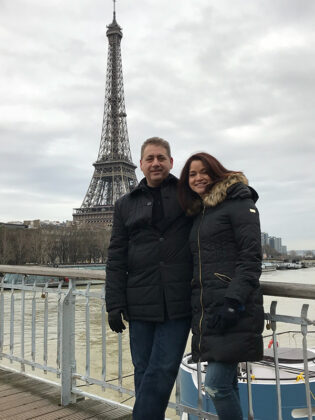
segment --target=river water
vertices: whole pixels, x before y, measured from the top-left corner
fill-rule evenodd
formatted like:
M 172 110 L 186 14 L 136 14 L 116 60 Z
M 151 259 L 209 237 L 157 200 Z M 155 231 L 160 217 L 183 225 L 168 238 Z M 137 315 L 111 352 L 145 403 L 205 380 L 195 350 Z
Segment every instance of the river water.
M 92 298 L 90 304 L 90 375 L 98 379 L 102 379 L 102 359 L 101 300 Z M 76 303 L 76 332 L 75 336 L 76 348 L 75 352 L 77 371 L 84 376 L 86 370 L 86 331 L 85 327 L 86 313 L 86 298 L 79 296 Z M 274 282 L 283 282 L 303 284 L 315 284 L 315 267 L 304 269 L 275 271 L 262 274 L 261 280 Z M 278 300 L 277 313 L 284 315 L 300 316 L 302 306 L 305 302 L 309 304 L 308 318 L 315 321 L 315 302 L 311 300 L 282 298 L 276 298 L 265 296 L 264 301 L 265 312 L 269 312 L 271 300 Z M 57 319 L 57 300 L 55 295 L 50 294 L 48 301 L 49 306 L 48 329 L 48 365 L 56 367 Z M 106 379 L 117 385 L 118 367 L 118 345 L 117 334 L 113 333 L 108 329 L 106 336 L 107 343 L 106 362 Z M 36 306 L 36 361 L 43 364 L 43 336 L 44 300 L 39 294 Z M 131 389 L 133 385 L 133 370 L 129 350 L 128 326 L 126 331 L 122 334 L 123 346 L 123 373 L 126 377 L 123 381 L 123 386 Z M 31 360 L 31 315 L 32 293 L 27 293 L 25 305 L 25 358 Z M 88 386 L 82 383 L 77 383 L 87 392 L 92 393 L 127 404 L 133 405 L 133 398 L 129 399 L 128 395 L 118 395 L 115 391 L 103 390 L 96 386 Z M 4 296 L 5 303 L 4 326 L 4 352 L 10 353 L 10 331 L 9 327 L 10 315 L 10 300 L 12 299 L 10 291 L 5 291 Z M 20 356 L 20 292 L 14 292 L 15 308 L 14 354 Z M 292 329 L 298 330 L 298 325 L 278 324 L 276 328 L 279 332 Z M 35 371 L 40 376 L 55 381 L 60 381 L 54 374 Z M 6 359 L 2 359 L 0 363 L 4 365 L 10 364 L 15 369 L 19 369 L 20 365 L 16 363 L 9 363 Z M 309 346 L 315 347 L 315 334 L 309 336 Z M 171 419 L 178 419 L 172 410 L 167 410 L 167 416 Z M 296 343 L 284 343 L 285 337 L 279 336 L 280 345 L 296 345 Z M 101 286 L 92 286 L 93 291 L 101 290 Z M 190 339 L 186 349 L 188 353 L 190 349 Z M 26 371 L 32 373 L 31 369 L 27 367 Z M 266 335 L 271 333 L 265 330 Z M 84 291 L 84 286 L 79 289 Z M 268 337 L 266 344 L 270 341 Z

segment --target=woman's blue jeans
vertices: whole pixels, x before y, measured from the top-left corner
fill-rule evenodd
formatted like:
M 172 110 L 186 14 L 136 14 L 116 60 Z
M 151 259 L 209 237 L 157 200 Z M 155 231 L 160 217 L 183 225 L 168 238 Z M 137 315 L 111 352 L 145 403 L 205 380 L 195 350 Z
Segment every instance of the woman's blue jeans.
M 190 328 L 191 322 L 191 318 L 182 318 L 184 319 L 168 320 L 161 322 L 130 321 L 129 326 L 131 355 L 134 368 L 134 377 L 136 398 L 133 411 L 133 420 L 163 420 L 168 401 L 175 381 L 186 344 Z
M 242 410 L 241 410 L 237 376 L 237 363 L 209 362 L 207 368 L 205 380 L 205 389 L 211 398 L 220 420 L 243 420 Z

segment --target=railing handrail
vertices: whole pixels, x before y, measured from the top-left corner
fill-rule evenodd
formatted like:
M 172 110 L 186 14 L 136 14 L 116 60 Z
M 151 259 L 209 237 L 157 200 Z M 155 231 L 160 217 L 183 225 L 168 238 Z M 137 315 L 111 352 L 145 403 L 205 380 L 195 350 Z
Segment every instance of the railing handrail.
M 263 295 L 273 296 L 293 298 L 315 299 L 315 284 L 293 283 L 282 282 L 266 281 L 260 281 L 261 286 Z
M 101 280 L 105 281 L 105 270 L 78 269 L 76 268 L 53 267 L 33 266 L 24 265 L 20 266 L 16 265 L 0 265 L 0 273 L 20 274 L 25 275 L 30 275 L 47 276 L 58 277 L 62 278 L 67 277 L 73 279 L 80 279 Z
M 106 327 L 107 323 L 105 301 L 105 270 L 92 270 L 84 268 L 80 269 L 63 267 L 50 267 L 26 265 L 22 266 L 0 265 L 0 276 L 5 273 L 25 275 L 46 276 L 47 280 L 46 286 L 38 287 L 37 283 L 27 284 L 24 278 L 21 283 L 5 283 L 0 277 L 0 356 L 20 364 L 23 373 L 26 365 L 47 372 L 57 373 L 57 377 L 61 376 L 61 399 L 63 406 L 75 400 L 76 396 L 91 396 L 75 385 L 77 380 L 87 384 L 110 389 L 132 396 L 134 391 L 123 386 L 122 359 L 122 335 L 118 334 L 118 369 L 117 384 L 108 379 L 106 356 Z M 296 317 L 276 314 L 276 308 L 277 302 L 272 301 L 269 313 L 264 314 L 269 327 L 272 331 L 273 342 L 277 343 L 276 326 L 278 322 L 300 325 L 303 338 L 303 350 L 305 386 L 307 400 L 308 418 L 311 419 L 310 382 L 307 363 L 307 344 L 306 339 L 308 325 L 315 325 L 315 321 L 310 321 L 307 317 L 308 304 L 304 304 L 301 313 L 301 317 Z M 90 298 L 97 298 L 101 303 L 101 324 L 102 378 L 94 377 L 90 372 L 91 359 L 90 354 Z M 315 285 L 309 284 L 276 282 L 271 279 L 270 281 L 261 281 L 263 295 L 315 300 Z M 86 357 L 85 370 L 76 366 L 75 349 L 75 322 L 76 300 L 78 296 L 85 297 L 85 347 Z M 57 299 L 51 300 L 56 307 L 57 350 L 56 365 L 52 365 L 48 356 L 48 314 L 48 297 L 50 293 L 57 294 Z M 175 408 L 182 413 L 190 413 L 206 419 L 217 418 L 212 414 L 206 413 L 200 404 L 196 409 L 180 399 L 180 385 L 178 391 L 176 395 L 176 402 L 169 402 L 169 408 Z M 44 364 L 38 361 L 36 346 L 37 315 L 36 302 L 38 298 L 45 299 L 42 306 L 44 313 L 42 317 L 43 333 L 42 339 Z M 24 343 L 25 339 L 24 322 L 26 309 L 25 298 L 27 292 L 29 300 L 28 310 L 32 320 L 31 331 L 28 337 L 31 348 L 31 356 L 24 356 Z M 277 346 L 273 346 L 276 365 L 276 370 L 278 409 L 281 414 L 281 402 L 280 381 L 277 351 Z M 49 288 L 48 277 L 56 277 L 62 280 L 57 284 L 59 288 Z M 5 323 L 4 308 L 6 302 L 10 317 L 10 325 Z M 248 383 L 249 403 L 252 404 L 251 389 L 251 378 L 247 373 Z M 93 290 L 89 287 L 93 281 L 102 282 L 102 287 Z M 75 287 L 83 282 L 79 280 L 86 280 L 87 288 L 83 290 Z M 202 396 L 201 374 L 198 378 L 198 393 Z M 18 322 L 21 317 L 21 328 L 15 332 L 15 318 Z M 21 315 L 16 317 L 15 305 L 20 306 Z M 15 290 L 21 290 L 20 294 L 15 298 Z M 67 282 L 68 290 L 61 289 Z M 15 335 L 20 338 L 15 346 Z M 67 276 L 70 282 L 61 281 Z M 23 344 L 19 350 L 19 342 Z M 12 293 L 3 293 L 7 290 Z M 98 397 L 103 400 L 107 398 Z
M 25 265 L 21 266 L 7 265 L 0 265 L 0 272 L 5 273 L 33 275 L 47 276 L 62 277 L 60 278 L 66 277 L 74 279 L 82 279 L 101 280 L 105 281 L 105 270 L 93 270 L 82 268 L 82 269 L 58 267 L 29 266 Z M 292 283 L 269 281 L 260 281 L 263 295 L 308 299 L 315 299 L 315 284 Z

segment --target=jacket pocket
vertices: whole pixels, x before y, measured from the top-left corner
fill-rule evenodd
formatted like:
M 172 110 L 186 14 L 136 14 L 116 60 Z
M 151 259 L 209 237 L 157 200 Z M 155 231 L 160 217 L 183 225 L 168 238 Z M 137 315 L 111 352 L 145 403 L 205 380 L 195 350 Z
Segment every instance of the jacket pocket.
M 219 279 L 226 284 L 228 284 L 233 280 L 230 277 L 224 274 L 218 273 L 214 273 L 215 276 Z

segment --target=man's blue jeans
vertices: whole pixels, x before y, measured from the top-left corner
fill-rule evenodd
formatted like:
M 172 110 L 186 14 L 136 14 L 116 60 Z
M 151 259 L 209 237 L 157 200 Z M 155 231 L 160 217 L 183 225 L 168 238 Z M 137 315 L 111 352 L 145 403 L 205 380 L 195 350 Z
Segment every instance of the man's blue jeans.
M 210 396 L 212 400 L 220 420 L 243 420 L 238 387 L 237 374 L 237 363 L 209 362 L 207 368 L 205 380 L 205 389 Z
M 136 398 L 133 411 L 133 420 L 163 420 L 165 412 L 171 392 L 175 382 L 179 367 L 185 348 L 190 328 L 191 322 L 191 318 L 184 318 L 175 320 L 167 320 L 163 322 L 130 321 L 129 326 L 131 354 L 135 373 L 134 377 Z

